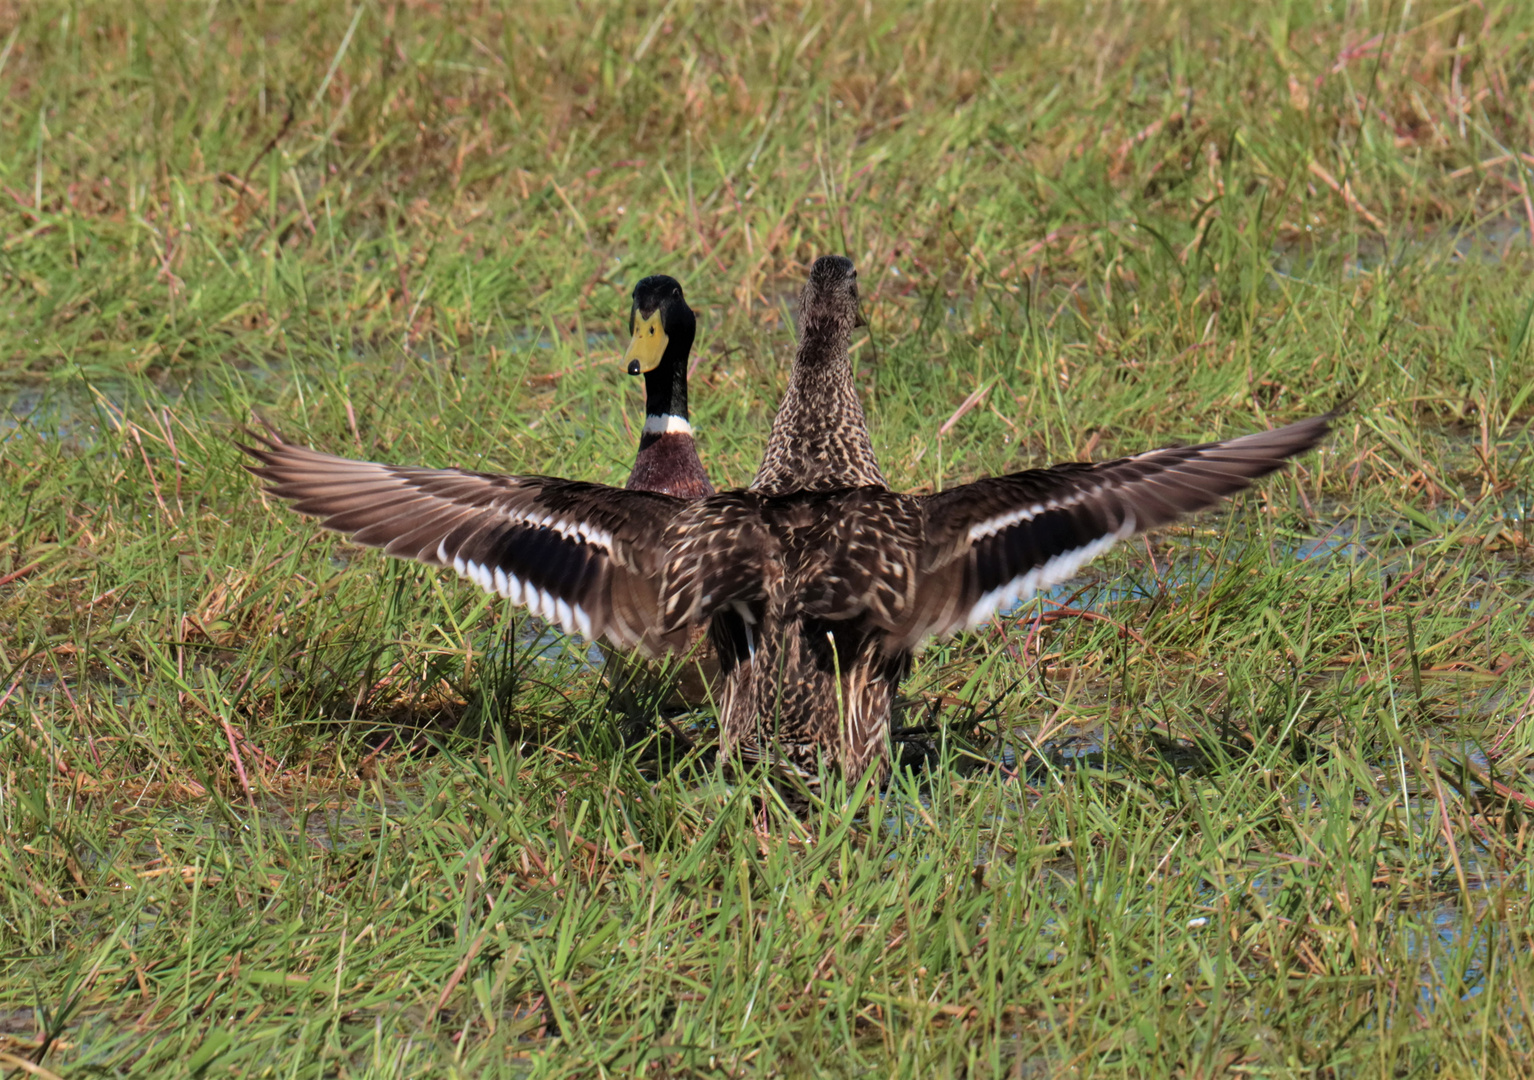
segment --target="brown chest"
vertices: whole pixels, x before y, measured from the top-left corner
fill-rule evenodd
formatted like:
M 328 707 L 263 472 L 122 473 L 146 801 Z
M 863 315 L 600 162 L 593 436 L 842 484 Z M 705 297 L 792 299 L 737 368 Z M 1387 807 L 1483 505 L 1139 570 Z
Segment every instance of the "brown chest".
M 693 438 L 685 433 L 667 432 L 657 435 L 647 435 L 642 444 L 626 486 L 631 490 L 652 491 L 686 499 L 698 499 L 714 494 L 714 489 L 699 460 Z

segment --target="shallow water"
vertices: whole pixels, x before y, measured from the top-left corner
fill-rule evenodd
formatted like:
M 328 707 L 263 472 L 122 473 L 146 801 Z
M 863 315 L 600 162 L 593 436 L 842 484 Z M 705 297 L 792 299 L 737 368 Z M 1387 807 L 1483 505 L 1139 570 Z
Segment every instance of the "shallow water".
M 270 369 L 248 363 L 195 369 L 190 374 L 139 379 L 62 380 L 0 384 L 0 444 L 22 432 L 77 445 L 87 445 L 97 438 L 102 423 L 150 408 L 173 406 L 189 397 L 203 404 L 217 401 L 232 379 L 258 383 L 293 380 L 294 372 L 282 367 Z M 354 361 L 380 364 L 399 370 L 410 360 L 438 364 L 458 357 L 430 346 L 381 352 L 356 344 L 337 353 Z M 536 353 L 574 346 L 573 335 L 554 336 L 542 328 L 508 332 L 491 343 L 506 354 Z M 617 333 L 589 330 L 581 340 L 584 353 L 611 357 L 614 364 L 624 345 Z M 305 361 L 301 371 L 310 382 L 340 369 L 334 359 Z M 230 417 L 231 426 L 247 418 Z
M 126 402 L 143 398 L 126 384 L 97 384 L 91 388 L 71 383 L 60 386 L 22 386 L 0 394 L 0 445 L 23 434 L 31 434 L 65 443 L 84 445 L 94 442 L 104 418 L 103 408 L 111 409 L 121 416 Z
M 1490 219 L 1472 226 L 1436 225 L 1413 230 L 1403 230 L 1388 238 L 1371 233 L 1351 239 L 1352 249 L 1343 256 L 1343 272 L 1348 276 L 1370 273 L 1384 266 L 1396 266 L 1415 261 L 1438 259 L 1450 264 L 1467 262 L 1494 265 L 1507 261 L 1515 251 L 1528 248 L 1530 243 L 1528 221 L 1522 218 L 1505 216 Z M 1307 231 L 1285 234 L 1273 248 L 1273 271 L 1285 277 L 1307 274 L 1319 262 L 1318 251 L 1336 251 L 1337 239 Z

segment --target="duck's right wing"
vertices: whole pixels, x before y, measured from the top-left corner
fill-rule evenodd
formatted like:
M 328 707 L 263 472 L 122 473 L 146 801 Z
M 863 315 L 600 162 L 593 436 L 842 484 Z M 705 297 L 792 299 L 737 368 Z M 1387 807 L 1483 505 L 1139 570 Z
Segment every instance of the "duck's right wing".
M 274 435 L 249 434 L 255 444 L 240 447 L 260 463 L 247 466 L 273 494 L 290 501 L 297 512 L 318 517 L 322 525 L 392 556 L 455 569 L 458 573 L 561 626 L 566 631 L 651 653 L 686 647 L 686 633 L 661 635 L 658 595 L 665 557 L 660 542 L 669 522 L 686 503 L 670 496 L 540 476 L 508 476 L 462 470 L 403 467 L 342 458 L 289 443 Z

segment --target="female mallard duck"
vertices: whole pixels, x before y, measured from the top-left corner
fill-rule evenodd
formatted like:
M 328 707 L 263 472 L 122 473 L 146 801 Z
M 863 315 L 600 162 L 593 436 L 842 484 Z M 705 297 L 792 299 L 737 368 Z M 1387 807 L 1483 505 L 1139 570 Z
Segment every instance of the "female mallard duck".
M 651 654 L 687 648 L 690 628 L 707 623 L 727 678 L 721 725 L 725 747 L 748 756 L 772 756 L 809 769 L 826 753 L 849 774 L 888 765 L 888 728 L 895 689 L 920 641 L 981 624 L 1002 607 L 1066 578 L 1113 543 L 1214 503 L 1280 467 L 1284 460 L 1315 445 L 1328 431 L 1329 416 L 1214 444 L 1157 450 L 1101 464 L 1066 464 L 981 480 L 924 497 L 891 492 L 877 471 L 846 357 L 857 314 L 856 275 L 848 259 L 817 259 L 801 301 L 801 340 L 785 404 L 800 403 L 779 417 L 754 490 L 726 492 L 695 500 L 557 478 L 394 466 L 351 461 L 258 435 L 253 472 L 297 510 L 388 554 L 449 567 L 573 632 Z
M 877 465 L 848 359 L 852 329 L 860 323 L 855 268 L 845 257 L 823 257 L 815 263 L 801 301 L 801 346 L 752 491 L 775 497 L 759 502 L 764 538 L 748 558 L 735 554 L 754 586 L 744 598 L 710 612 L 724 680 L 721 731 L 723 748 L 749 758 L 782 757 L 802 769 L 810 769 L 822 750 L 832 751 L 850 776 L 873 764 L 888 769 L 890 720 L 896 692 L 919 642 L 986 622 L 1000 609 L 1070 577 L 1114 542 L 1210 505 L 1278 468 L 1284 460 L 1315 445 L 1328 430 L 1329 417 L 1314 418 L 1277 430 L 1201 446 L 1162 449 L 1102 464 L 1071 463 L 977 481 L 926 497 L 891 493 Z

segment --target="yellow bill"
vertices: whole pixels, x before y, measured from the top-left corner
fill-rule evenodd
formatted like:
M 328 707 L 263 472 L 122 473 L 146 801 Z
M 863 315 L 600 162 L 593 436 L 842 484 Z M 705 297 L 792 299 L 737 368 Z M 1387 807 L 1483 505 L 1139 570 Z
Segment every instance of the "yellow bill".
M 668 337 L 661 325 L 661 311 L 657 310 L 648 317 L 635 317 L 633 340 L 622 358 L 627 362 L 628 375 L 636 375 L 651 371 L 658 366 L 668 343 Z

